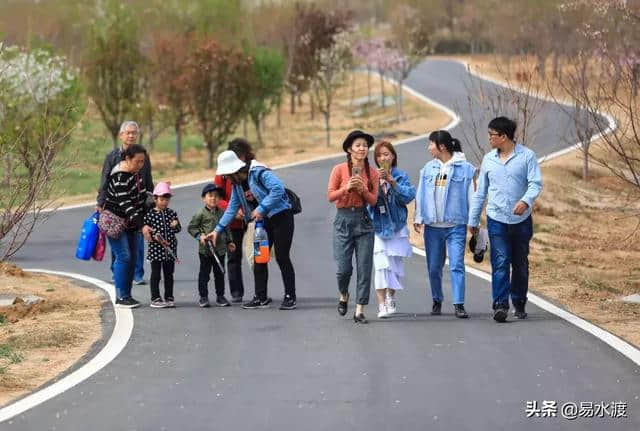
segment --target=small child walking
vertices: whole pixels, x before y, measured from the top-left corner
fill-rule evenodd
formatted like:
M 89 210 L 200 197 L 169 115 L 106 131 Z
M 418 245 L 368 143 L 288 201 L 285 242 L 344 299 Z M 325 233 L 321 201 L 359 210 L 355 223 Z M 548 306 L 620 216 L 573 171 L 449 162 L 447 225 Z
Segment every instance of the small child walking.
M 222 217 L 224 211 L 218 208 L 218 203 L 224 190 L 214 184 L 210 183 L 203 188 L 201 195 L 205 206 L 195 213 L 189 224 L 188 229 L 189 234 L 199 241 L 199 253 L 200 265 L 198 278 L 199 306 L 204 308 L 210 306 L 208 296 L 208 283 L 213 270 L 216 295 L 215 305 L 223 307 L 231 306 L 229 302 L 224 295 L 225 286 L 224 277 L 224 270 L 226 251 L 235 252 L 235 247 L 228 229 L 221 232 L 220 239 L 215 246 L 205 237 L 212 232 Z
M 151 229 L 151 240 L 149 245 L 147 259 L 150 263 L 152 270 L 150 279 L 151 303 L 151 308 L 174 308 L 175 304 L 173 293 L 174 273 L 177 256 L 177 239 L 175 234 L 181 231 L 181 226 L 176 212 L 168 207 L 172 194 L 169 182 L 159 182 L 155 187 L 153 192 L 155 207 L 146 213 L 143 224 Z M 164 282 L 165 294 L 163 300 L 160 294 L 159 286 L 161 278 L 161 271 L 164 275 Z

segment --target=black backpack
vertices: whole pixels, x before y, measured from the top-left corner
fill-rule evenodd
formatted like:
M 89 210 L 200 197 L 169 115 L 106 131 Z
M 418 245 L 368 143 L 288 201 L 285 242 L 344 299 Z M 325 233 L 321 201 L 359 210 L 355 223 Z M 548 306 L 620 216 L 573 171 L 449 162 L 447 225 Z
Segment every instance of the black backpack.
M 301 200 L 299 196 L 295 192 L 290 189 L 285 187 L 285 192 L 291 206 L 291 210 L 294 215 L 298 214 L 302 212 Z M 258 184 L 263 190 L 268 195 L 268 191 L 264 185 L 263 185 L 261 177 L 263 172 L 269 168 L 264 168 L 266 169 L 261 170 L 258 176 Z

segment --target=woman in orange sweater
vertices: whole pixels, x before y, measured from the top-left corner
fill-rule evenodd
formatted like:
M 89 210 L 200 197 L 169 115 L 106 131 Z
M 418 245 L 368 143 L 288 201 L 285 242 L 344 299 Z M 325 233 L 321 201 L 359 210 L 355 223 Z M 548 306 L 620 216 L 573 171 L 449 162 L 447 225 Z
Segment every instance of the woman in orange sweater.
M 368 153 L 374 142 L 374 137 L 359 130 L 355 130 L 350 133 L 343 143 L 343 148 L 347 155 L 347 161 L 333 167 L 328 186 L 328 201 L 336 203 L 337 213 L 334 221 L 333 238 L 333 249 L 337 267 L 337 279 L 340 296 L 338 308 L 339 314 L 343 316 L 346 314 L 349 295 L 348 287 L 352 273 L 352 257 L 355 250 L 356 256 L 357 284 L 356 295 L 356 308 L 353 318 L 356 323 L 368 323 L 363 312 L 364 305 L 368 304 L 370 289 L 373 260 L 374 232 L 373 224 L 367 211 L 367 205 L 376 205 L 378 190 L 378 172 L 369 166 Z

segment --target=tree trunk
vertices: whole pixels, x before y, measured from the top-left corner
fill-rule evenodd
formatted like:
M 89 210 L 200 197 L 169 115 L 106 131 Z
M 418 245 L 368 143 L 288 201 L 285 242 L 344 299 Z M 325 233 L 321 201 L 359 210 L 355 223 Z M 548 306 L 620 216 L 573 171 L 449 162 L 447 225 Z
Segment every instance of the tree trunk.
M 590 137 L 585 137 L 585 138 L 582 144 L 583 158 L 583 172 L 582 176 L 584 181 L 589 181 L 589 153 L 590 141 Z
M 632 94 L 634 97 L 638 95 L 639 82 L 640 78 L 640 66 L 638 65 L 633 65 L 631 71 L 631 90 Z
M 401 94 L 400 96 L 401 89 L 400 85 L 397 85 L 395 89 L 396 97 L 396 122 L 400 124 L 401 119 L 400 100 Z
M 552 62 L 553 74 L 554 78 L 559 79 L 560 77 L 559 59 L 559 55 L 557 51 L 553 52 Z
M 369 67 L 367 67 L 367 80 L 368 98 L 368 103 L 371 103 L 371 68 Z
M 213 142 L 207 142 L 206 144 L 208 152 L 208 169 L 213 169 L 213 157 L 214 149 Z
M 315 117 L 315 105 L 312 92 L 310 90 L 309 94 L 310 112 L 310 120 L 313 121 Z
M 351 105 L 353 106 L 355 100 L 356 86 L 356 72 L 352 72 L 352 78 L 351 83 L 352 81 L 351 96 Z
M 329 148 L 331 144 L 330 129 L 330 112 L 327 108 L 327 110 L 324 114 L 326 135 L 326 142 L 327 148 Z
M 151 120 L 149 123 L 149 131 L 148 144 L 148 148 L 149 152 L 153 151 L 155 142 L 154 129 L 153 123 Z
M 541 55 L 537 55 L 537 64 L 536 69 L 541 79 L 545 80 L 545 57 Z
M 178 118 L 175 123 L 174 127 L 176 135 L 176 145 L 175 149 L 176 159 L 176 163 L 181 163 L 182 161 L 182 119 Z
M 263 145 L 263 140 L 261 128 L 261 121 L 259 117 L 255 118 L 252 117 L 252 122 L 254 125 L 256 133 L 256 137 L 258 148 L 261 148 Z
M 118 148 L 119 145 L 118 140 L 118 132 L 116 131 L 111 130 L 112 140 L 113 148 L 114 150 Z
M 281 98 L 279 101 L 278 99 L 277 110 L 277 128 L 280 129 L 281 127 L 281 113 L 282 103 Z
M 303 105 L 302 96 L 302 92 L 298 92 L 297 95 L 298 103 L 298 107 L 302 107 Z
M 381 106 L 384 110 L 385 106 L 385 102 L 384 83 L 384 77 L 382 72 L 380 70 L 379 73 L 380 80 L 381 98 Z
M 404 103 L 403 82 L 404 81 L 400 79 L 398 87 L 399 95 L 399 103 L 400 121 L 404 121 L 404 113 L 403 111 Z
M 290 91 L 290 114 L 293 115 L 295 114 L 295 93 L 294 91 Z

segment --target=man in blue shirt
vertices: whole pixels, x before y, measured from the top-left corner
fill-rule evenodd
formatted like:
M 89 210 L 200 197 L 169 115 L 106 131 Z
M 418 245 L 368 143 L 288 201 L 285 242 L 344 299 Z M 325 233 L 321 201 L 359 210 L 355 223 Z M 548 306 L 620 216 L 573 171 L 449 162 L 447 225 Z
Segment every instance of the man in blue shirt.
M 492 288 L 494 319 L 498 322 L 506 321 L 509 308 L 509 295 L 515 310 L 515 316 L 519 319 L 526 318 L 525 306 L 527 298 L 529 271 L 528 265 L 529 243 L 533 233 L 531 213 L 534 201 L 542 191 L 542 180 L 540 168 L 535 153 L 529 149 L 513 141 L 517 125 L 514 121 L 505 117 L 499 117 L 492 120 L 488 126 L 489 142 L 493 150 L 484 157 L 479 174 L 477 190 L 472 199 L 469 215 L 469 229 L 472 234 L 477 231 L 483 207 L 488 194 L 487 211 L 487 226 L 490 242 L 490 251 L 492 270 Z

